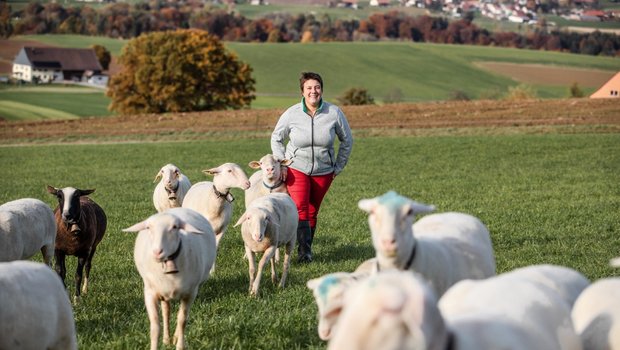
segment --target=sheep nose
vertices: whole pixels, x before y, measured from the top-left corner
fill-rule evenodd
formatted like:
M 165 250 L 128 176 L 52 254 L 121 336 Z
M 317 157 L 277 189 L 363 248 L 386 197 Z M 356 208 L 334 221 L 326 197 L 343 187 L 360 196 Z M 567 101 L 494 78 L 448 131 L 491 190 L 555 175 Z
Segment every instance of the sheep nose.
M 159 248 L 154 248 L 152 252 L 153 252 L 154 256 L 157 258 L 161 258 L 163 254 L 163 249 Z
M 386 250 L 395 250 L 396 248 L 396 241 L 393 237 L 392 239 L 386 239 L 382 240 L 382 244 Z
M 250 186 L 250 182 L 248 181 L 247 180 L 244 184 L 244 189 L 248 189 Z

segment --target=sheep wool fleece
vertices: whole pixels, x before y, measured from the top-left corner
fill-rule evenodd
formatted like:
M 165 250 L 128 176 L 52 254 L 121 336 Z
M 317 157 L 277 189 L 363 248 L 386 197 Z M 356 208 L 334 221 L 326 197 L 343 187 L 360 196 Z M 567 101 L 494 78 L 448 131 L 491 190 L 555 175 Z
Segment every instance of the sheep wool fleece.
M 278 158 L 292 160 L 290 167 L 311 176 L 334 173 L 338 175 L 343 169 L 348 161 L 352 148 L 353 141 L 351 131 L 345 116 L 338 106 L 323 101 L 313 117 L 307 114 L 304 108 L 303 98 L 300 103 L 293 105 L 282 114 L 272 133 L 271 142 L 272 153 Z M 337 157 L 334 151 L 335 136 L 340 142 Z M 289 141 L 285 148 L 284 142 L 288 137 Z

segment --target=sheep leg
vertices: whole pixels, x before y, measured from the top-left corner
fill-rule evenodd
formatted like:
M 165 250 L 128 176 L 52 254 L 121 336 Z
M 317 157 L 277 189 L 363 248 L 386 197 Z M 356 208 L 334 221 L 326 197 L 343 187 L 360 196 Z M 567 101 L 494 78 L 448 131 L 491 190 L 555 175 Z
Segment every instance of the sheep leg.
M 65 254 L 64 252 L 57 250 L 55 252 L 55 269 L 61 279 L 63 284 L 66 288 L 65 278 L 66 278 Z
M 159 337 L 160 329 L 158 310 L 158 297 L 153 293 L 145 286 L 144 290 L 144 294 L 145 304 L 150 324 L 150 350 L 158 350 L 158 341 Z
M 251 295 L 255 296 L 258 294 L 258 290 L 260 285 L 260 282 L 265 265 L 268 261 L 272 259 L 275 253 L 275 246 L 271 246 L 266 249 L 262 257 L 259 262 L 257 270 L 257 274 L 252 286 Z
M 163 344 L 168 345 L 170 344 L 169 320 L 170 312 L 170 302 L 165 300 L 161 300 L 162 319 L 163 323 Z
M 186 297 L 182 298 L 181 297 L 179 309 L 177 316 L 177 322 L 176 329 L 174 335 L 174 341 L 176 345 L 176 350 L 181 350 L 185 348 L 185 341 L 184 334 L 188 319 L 189 315 L 190 309 L 194 301 L 198 291 L 197 287 L 192 294 Z
M 222 239 L 224 232 L 218 232 L 220 233 L 216 233 L 216 250 L 219 246 L 220 240 Z
M 248 256 L 249 274 L 250 282 L 249 287 L 249 291 L 252 292 L 252 287 L 254 282 L 254 278 L 256 270 L 256 268 L 255 255 L 247 245 L 245 246 L 246 254 L 247 258 Z
M 92 262 L 96 249 L 96 247 L 93 247 L 86 260 L 84 268 L 85 269 L 84 274 L 84 282 L 82 288 L 82 293 L 86 294 L 88 289 L 88 285 L 90 273 Z
M 285 254 L 283 264 L 282 276 L 280 282 L 279 287 L 282 288 L 286 285 L 285 284 L 287 278 L 290 265 L 291 255 L 293 251 L 295 245 L 295 241 L 293 239 L 292 241 L 288 243 L 285 247 Z
M 276 284 L 277 282 L 277 278 L 275 264 L 275 257 L 273 257 L 270 259 L 271 271 L 271 279 L 273 284 Z
M 82 256 L 78 256 L 78 262 L 76 271 L 75 276 L 75 286 L 76 288 L 75 293 L 75 297 L 76 301 L 79 300 L 80 296 L 80 289 L 82 285 L 83 272 L 84 266 L 87 260 L 87 257 Z
M 52 265 L 52 261 L 54 256 L 54 245 L 52 244 L 50 245 L 46 245 L 42 247 L 41 246 L 41 251 L 45 264 L 49 266 L 51 269 Z

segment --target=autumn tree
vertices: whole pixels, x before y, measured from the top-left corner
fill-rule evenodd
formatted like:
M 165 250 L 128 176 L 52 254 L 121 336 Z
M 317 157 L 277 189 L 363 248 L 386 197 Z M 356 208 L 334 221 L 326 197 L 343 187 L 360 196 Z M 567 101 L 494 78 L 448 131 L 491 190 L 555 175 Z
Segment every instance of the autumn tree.
M 95 52 L 95 54 L 97 58 L 103 69 L 103 70 L 107 70 L 109 69 L 109 65 L 111 61 L 111 53 L 105 47 L 101 45 L 96 44 L 91 46 L 91 47 Z
M 11 36 L 13 32 L 13 27 L 11 23 L 11 7 L 5 2 L 0 2 L 0 38 L 7 38 Z
M 145 34 L 128 42 L 119 58 L 122 71 L 111 78 L 107 94 L 112 100 L 109 108 L 123 114 L 201 111 L 208 110 L 238 109 L 249 106 L 254 97 L 255 81 L 251 76 L 252 70 L 250 66 L 242 62 L 232 53 L 228 52 L 216 37 L 203 30 L 189 29 Z

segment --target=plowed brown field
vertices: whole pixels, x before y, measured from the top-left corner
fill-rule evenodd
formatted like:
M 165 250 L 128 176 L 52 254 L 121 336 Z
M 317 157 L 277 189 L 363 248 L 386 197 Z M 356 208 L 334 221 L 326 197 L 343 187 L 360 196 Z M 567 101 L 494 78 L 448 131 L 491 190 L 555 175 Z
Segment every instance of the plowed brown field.
M 574 83 L 578 83 L 581 87 L 587 87 L 598 88 L 604 84 L 617 73 L 613 72 L 593 69 L 585 69 L 565 67 L 556 67 L 548 65 L 534 64 L 520 64 L 501 62 L 477 62 L 478 66 L 509 77 L 516 81 L 531 84 L 556 85 L 569 86 Z
M 584 99 L 571 99 L 514 101 L 481 101 L 398 104 L 379 106 L 360 106 L 342 107 L 355 134 L 362 136 L 385 135 L 492 134 L 525 133 L 547 133 L 620 132 L 620 99 Z M 158 115 L 140 115 L 53 121 L 21 122 L 0 121 L 0 144 L 45 143 L 79 143 L 192 140 L 199 139 L 245 137 L 268 137 L 282 110 L 240 110 Z

